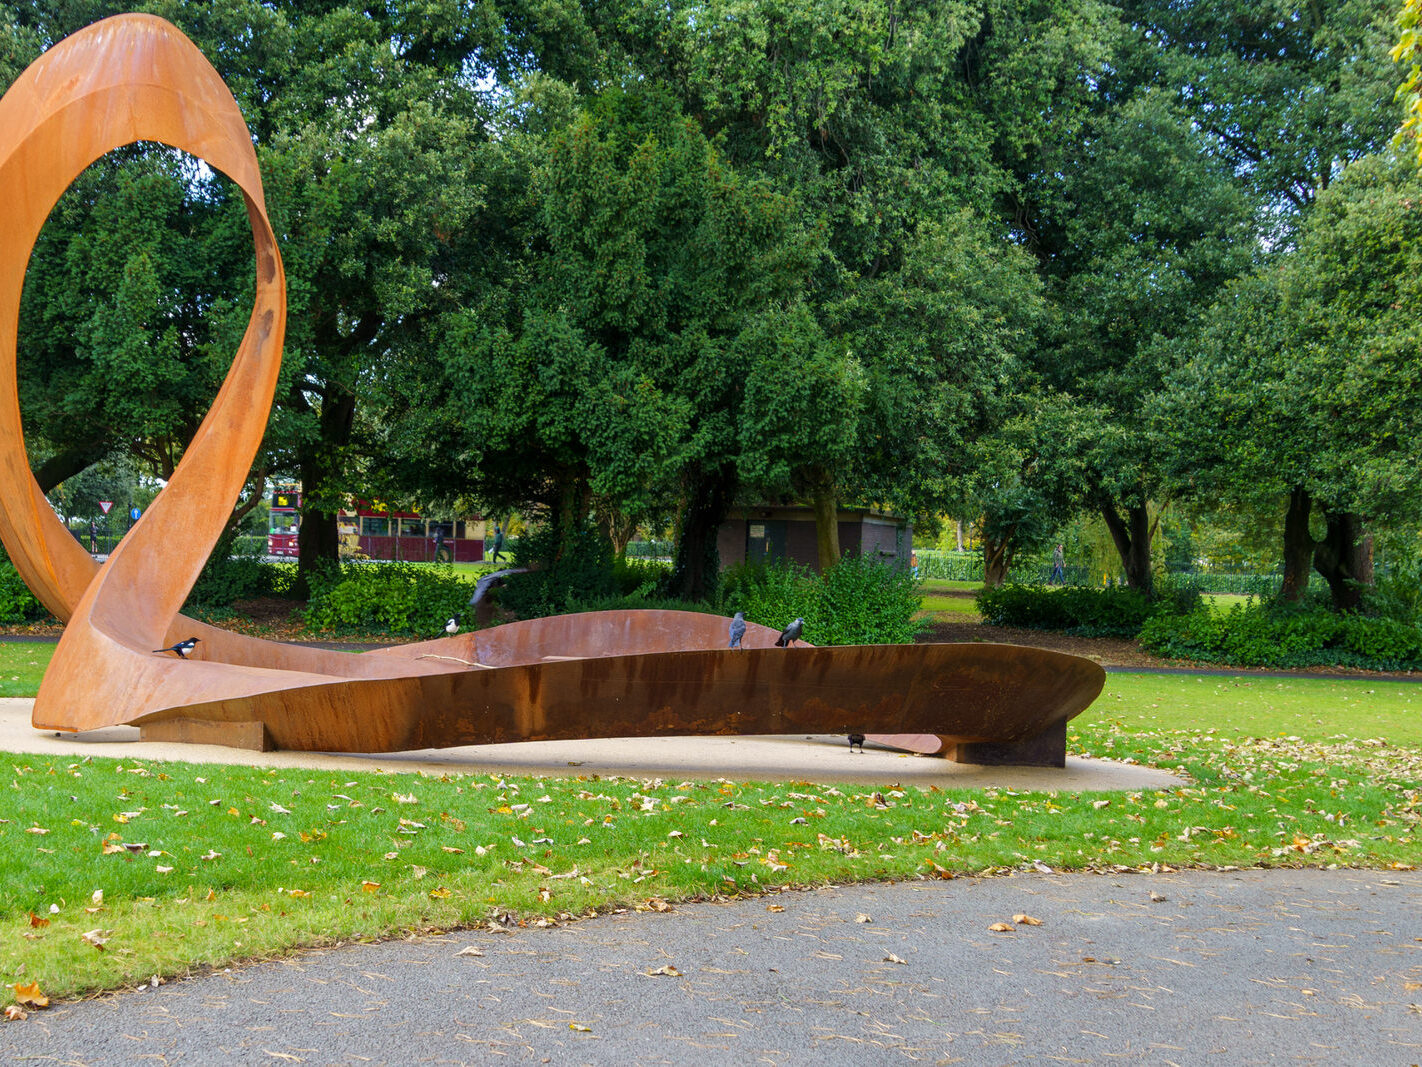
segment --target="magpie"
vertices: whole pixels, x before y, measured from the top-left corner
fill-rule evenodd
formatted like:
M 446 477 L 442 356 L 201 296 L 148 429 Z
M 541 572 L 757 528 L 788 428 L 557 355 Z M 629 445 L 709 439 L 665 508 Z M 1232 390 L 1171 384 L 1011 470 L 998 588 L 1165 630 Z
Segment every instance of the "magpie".
M 865 735 L 861 733 L 849 733 L 848 736 L 850 751 L 853 752 L 855 745 L 858 744 L 861 755 L 864 751 L 863 747 L 865 739 Z
M 730 638 L 729 645 L 731 649 L 741 648 L 742 639 L 746 631 L 746 625 L 743 612 L 737 611 L 730 624 L 729 633 Z
M 775 642 L 776 647 L 791 647 L 795 641 L 802 640 L 804 622 L 803 618 L 797 617 L 784 629 Z
M 152 651 L 156 653 L 167 652 L 173 652 L 181 659 L 185 659 L 190 651 L 199 643 L 200 639 L 196 637 L 190 637 L 171 646 Z
M 444 627 L 445 634 L 450 636 L 454 635 L 459 631 L 461 614 L 457 612 L 449 618 Z

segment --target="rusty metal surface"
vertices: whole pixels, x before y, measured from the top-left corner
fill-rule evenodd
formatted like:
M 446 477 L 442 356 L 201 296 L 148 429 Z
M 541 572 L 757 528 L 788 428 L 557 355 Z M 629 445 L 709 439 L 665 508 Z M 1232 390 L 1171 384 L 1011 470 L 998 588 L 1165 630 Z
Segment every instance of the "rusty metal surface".
M 488 742 L 580 737 L 849 731 L 931 735 L 942 744 L 1026 742 L 1086 707 L 1100 691 L 1105 673 L 1087 660 L 1012 645 L 946 645 L 771 648 L 779 630 L 750 624 L 740 651 L 726 650 L 727 620 L 694 613 L 650 611 L 608 612 L 535 620 L 357 656 L 254 639 L 220 631 L 178 614 L 235 502 L 264 430 L 277 377 L 285 320 L 284 276 L 248 131 L 236 104 L 212 66 L 178 30 L 153 16 L 129 15 L 103 20 L 58 44 L 33 64 L 0 100 L 0 178 L 6 224 L 0 231 L 0 537 L 30 588 L 67 626 L 35 702 L 36 728 L 77 731 L 133 722 L 156 736 L 257 747 L 376 752 Z M 197 156 L 232 179 L 243 192 L 253 235 L 257 285 L 249 326 L 214 404 L 165 489 L 101 567 L 59 523 L 28 470 L 16 386 L 15 349 L 20 298 L 28 258 L 50 209 L 78 174 L 106 151 L 139 140 L 161 141 Z M 188 659 L 151 652 L 189 637 L 201 639 Z

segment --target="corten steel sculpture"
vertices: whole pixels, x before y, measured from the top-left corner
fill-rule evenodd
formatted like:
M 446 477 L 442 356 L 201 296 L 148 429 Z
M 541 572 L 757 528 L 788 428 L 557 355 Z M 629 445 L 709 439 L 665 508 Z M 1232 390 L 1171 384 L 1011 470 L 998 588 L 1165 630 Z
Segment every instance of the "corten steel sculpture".
M 43 605 L 68 624 L 34 704 L 33 725 L 44 730 L 80 731 L 120 724 L 138 724 L 143 736 L 261 748 L 378 752 L 479 743 L 606 736 L 870 732 L 914 750 L 940 752 L 973 762 L 1063 763 L 1065 722 L 1098 696 L 1105 674 L 1088 660 L 1032 649 L 990 644 L 772 648 L 777 630 L 749 624 L 740 650 L 725 649 L 726 620 L 693 613 L 653 611 L 604 612 L 534 620 L 357 656 L 254 639 L 218 630 L 178 614 L 239 493 L 264 430 L 277 377 L 285 320 L 284 278 L 249 133 L 235 101 L 212 66 L 178 30 L 154 16 L 128 15 L 106 19 L 64 40 L 34 63 L 0 100 L 0 183 L 5 223 L 0 233 L 0 536 L 16 566 Z M 250 321 L 226 380 L 168 485 L 101 567 L 58 521 L 28 469 L 18 402 L 15 359 L 19 306 L 27 259 L 52 206 L 81 171 L 105 152 L 139 140 L 163 142 L 194 155 L 231 178 L 244 195 L 256 248 L 256 293 Z M 158 651 L 192 637 L 201 639 L 186 658 Z

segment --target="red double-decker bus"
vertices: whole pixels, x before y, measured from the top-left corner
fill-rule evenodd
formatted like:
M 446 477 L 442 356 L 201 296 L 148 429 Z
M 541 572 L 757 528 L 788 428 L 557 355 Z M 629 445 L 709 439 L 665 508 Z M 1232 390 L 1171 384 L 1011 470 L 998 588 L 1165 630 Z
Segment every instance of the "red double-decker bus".
M 295 558 L 298 554 L 298 533 L 300 521 L 300 492 L 295 486 L 284 486 L 276 489 L 272 494 L 269 514 L 268 555 Z
M 485 521 L 481 518 L 430 519 L 416 512 L 391 509 L 376 502 L 356 501 L 354 509 L 342 509 L 337 518 L 341 558 L 425 562 L 441 559 L 453 562 L 481 562 L 484 557 Z M 271 501 L 267 552 L 273 556 L 295 558 L 298 553 L 301 496 L 299 488 L 290 486 L 274 490 Z

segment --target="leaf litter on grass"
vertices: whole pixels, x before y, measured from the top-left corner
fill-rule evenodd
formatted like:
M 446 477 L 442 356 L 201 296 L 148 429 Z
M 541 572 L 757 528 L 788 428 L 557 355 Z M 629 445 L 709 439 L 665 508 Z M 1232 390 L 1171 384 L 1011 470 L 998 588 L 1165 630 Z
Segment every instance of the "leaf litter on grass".
M 1130 729 L 1108 719 L 1072 729 L 1071 748 L 1086 757 L 1126 759 L 1185 772 L 1190 780 L 1178 788 L 1101 794 L 761 783 L 600 777 L 516 778 L 499 775 L 359 774 L 102 760 L 69 763 L 14 756 L 9 817 L 0 830 L 0 974 L 32 976 L 63 995 L 180 972 L 198 958 L 216 964 L 320 941 L 368 940 L 409 931 L 547 925 L 610 909 L 669 910 L 675 901 L 846 881 L 1055 870 L 1150 871 L 1175 867 L 1274 864 L 1407 865 L 1415 855 L 1419 752 L 1375 738 L 1227 738 L 1207 730 Z M 105 951 L 82 941 L 96 884 L 103 895 Z M 19 927 L 34 938 L 3 938 L 6 926 Z M 111 829 L 122 821 L 133 848 Z M 50 929 L 30 925 L 46 914 Z

